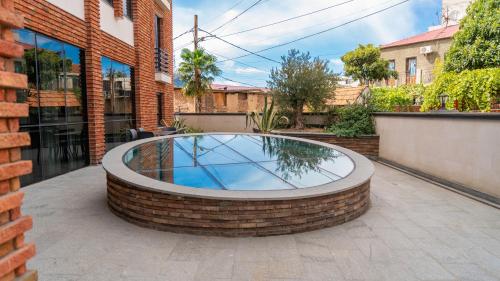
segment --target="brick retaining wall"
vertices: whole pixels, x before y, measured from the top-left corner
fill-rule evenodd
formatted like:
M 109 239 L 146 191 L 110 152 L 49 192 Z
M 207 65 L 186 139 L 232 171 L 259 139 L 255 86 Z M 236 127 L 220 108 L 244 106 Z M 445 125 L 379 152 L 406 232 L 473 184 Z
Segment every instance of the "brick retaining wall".
M 380 137 L 375 135 L 371 136 L 351 137 L 353 138 L 345 137 L 339 137 L 332 134 L 322 133 L 311 133 L 289 132 L 273 132 L 273 134 L 295 137 L 324 142 L 330 144 L 336 145 L 352 150 L 370 158 L 378 158 L 379 154 L 379 143 Z
M 302 199 L 246 201 L 206 199 L 184 196 L 180 196 L 143 189 L 124 182 L 108 174 L 107 178 L 108 192 L 108 204 L 113 213 L 130 222 L 144 227 L 166 231 L 195 234 L 238 237 L 251 236 L 262 236 L 288 234 L 314 230 L 336 225 L 355 219 L 368 210 L 370 186 L 369 181 L 357 187 L 339 193 Z

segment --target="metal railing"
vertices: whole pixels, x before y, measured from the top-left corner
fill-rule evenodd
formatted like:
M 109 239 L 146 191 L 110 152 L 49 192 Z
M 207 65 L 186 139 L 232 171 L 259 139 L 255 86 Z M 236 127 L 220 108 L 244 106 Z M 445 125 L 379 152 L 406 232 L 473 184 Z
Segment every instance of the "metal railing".
M 168 53 L 166 49 L 159 48 L 155 48 L 155 68 L 156 72 L 169 73 L 169 57 Z

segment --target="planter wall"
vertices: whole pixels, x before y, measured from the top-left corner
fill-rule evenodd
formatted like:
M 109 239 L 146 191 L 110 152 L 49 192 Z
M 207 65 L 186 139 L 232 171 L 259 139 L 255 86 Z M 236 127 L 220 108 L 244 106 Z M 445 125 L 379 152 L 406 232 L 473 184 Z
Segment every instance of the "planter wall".
M 380 139 L 378 135 L 373 135 L 357 137 L 350 138 L 348 137 L 339 137 L 335 135 L 326 133 L 318 133 L 296 132 L 287 132 L 277 131 L 272 134 L 303 138 L 327 143 L 340 146 L 354 151 L 373 159 L 378 158 L 379 152 L 379 139 Z

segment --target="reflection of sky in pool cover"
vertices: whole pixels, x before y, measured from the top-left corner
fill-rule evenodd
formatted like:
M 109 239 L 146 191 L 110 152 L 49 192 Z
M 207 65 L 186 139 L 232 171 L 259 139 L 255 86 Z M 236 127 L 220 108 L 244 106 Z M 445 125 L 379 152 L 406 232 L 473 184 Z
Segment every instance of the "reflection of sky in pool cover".
M 354 164 L 346 155 L 328 147 L 288 139 L 247 135 L 201 135 L 196 137 L 192 136 L 170 138 L 143 144 L 128 151 L 124 157 L 125 164 L 131 169 L 145 176 L 162 181 L 197 188 L 236 190 L 273 190 L 302 188 L 320 185 L 332 182 L 345 177 L 354 169 Z

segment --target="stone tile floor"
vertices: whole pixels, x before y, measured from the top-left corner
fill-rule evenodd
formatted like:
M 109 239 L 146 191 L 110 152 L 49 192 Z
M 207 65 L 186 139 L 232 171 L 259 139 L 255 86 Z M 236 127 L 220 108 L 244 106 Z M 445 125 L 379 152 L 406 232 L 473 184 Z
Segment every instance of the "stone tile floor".
M 204 237 L 160 232 L 134 226 L 116 217 L 108 211 L 106 204 L 105 176 L 101 166 L 89 167 L 27 187 L 23 213 L 33 215 L 34 227 L 26 239 L 36 243 L 38 254 L 27 266 L 39 270 L 40 281 L 78 280 L 84 281 L 125 280 L 129 281 L 238 280 L 458 280 L 500 280 L 500 210 L 488 206 L 376 163 L 376 173 L 372 181 L 372 207 L 364 216 L 340 226 L 302 234 L 260 238 L 234 238 Z

